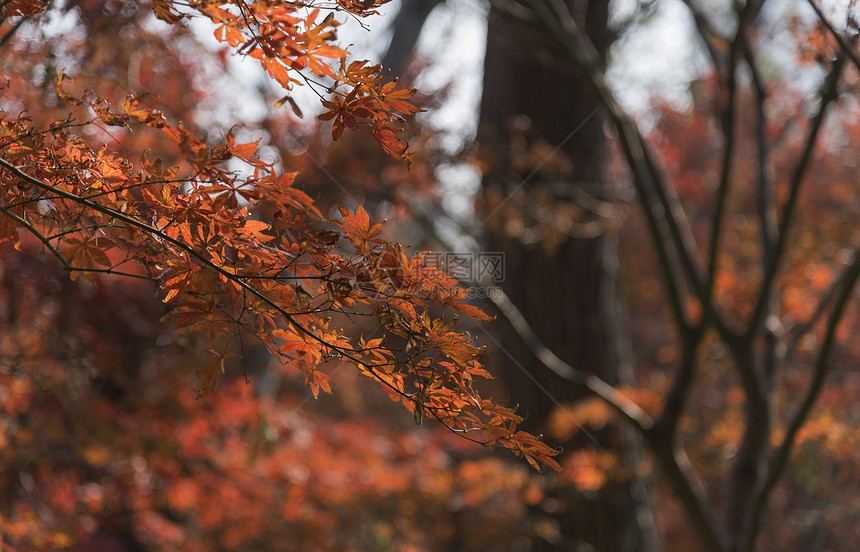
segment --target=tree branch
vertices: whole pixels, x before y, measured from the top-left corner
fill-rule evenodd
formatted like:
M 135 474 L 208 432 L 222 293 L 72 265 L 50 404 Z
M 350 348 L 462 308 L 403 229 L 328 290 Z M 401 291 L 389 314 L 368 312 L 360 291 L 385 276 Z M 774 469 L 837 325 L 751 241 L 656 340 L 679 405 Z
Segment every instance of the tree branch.
M 501 289 L 497 288 L 487 296 L 538 361 L 551 371 L 560 377 L 579 386 L 584 387 L 603 400 L 617 411 L 640 433 L 645 434 L 654 426 L 650 416 L 636 404 L 599 377 L 581 372 L 562 360 L 544 345 L 519 310 Z
M 801 338 L 812 330 L 814 326 L 824 313 L 830 308 L 831 304 L 840 292 L 849 281 L 853 264 L 842 270 L 842 272 L 832 283 L 819 299 L 817 307 L 814 313 L 804 322 L 792 328 L 789 332 L 788 338 L 781 355 L 784 358 L 789 357 L 797 345 Z
M 762 458 L 766 450 L 770 427 L 770 403 L 769 384 L 756 369 L 750 337 L 729 343 L 745 394 L 745 427 L 739 448 L 733 463 L 729 480 L 725 522 L 729 548 L 736 551 L 742 542 L 755 487 L 761 475 Z M 745 54 L 755 81 L 758 76 L 753 56 L 745 37 L 745 31 L 753 10 L 754 2 L 748 1 L 738 11 L 737 33 L 732 41 L 727 72 L 727 105 L 723 115 L 723 131 L 726 142 L 724 149 L 723 169 L 712 227 L 706 310 L 703 318 L 707 320 L 712 305 L 716 275 L 721 221 L 731 179 L 730 174 L 735 140 L 733 135 L 736 122 L 735 104 L 737 93 L 737 67 L 740 55 Z M 758 90 L 760 124 L 763 114 L 763 92 L 759 81 Z M 764 160 L 760 159 L 760 187 L 764 182 Z M 763 133 L 758 147 L 761 154 L 765 145 Z
M 854 52 L 852 45 L 846 42 L 842 34 L 837 31 L 829 21 L 818 6 L 813 0 L 807 0 L 807 2 L 812 8 L 821 22 L 828 30 L 837 42 L 841 50 L 851 61 L 858 70 L 860 70 L 860 59 Z M 851 43 L 856 43 L 857 38 L 857 34 L 851 37 Z
M 682 0 L 682 2 L 687 8 L 692 16 L 695 27 L 699 37 L 706 49 L 713 65 L 718 75 L 725 71 L 725 61 L 719 54 L 720 49 L 714 42 L 714 40 L 720 40 L 724 42 L 728 42 L 728 40 L 715 30 L 709 21 L 705 13 L 690 0 Z
M 727 102 L 721 118 L 724 140 L 721 175 L 716 198 L 709 243 L 709 258 L 707 271 L 703 321 L 708 318 L 709 311 L 713 304 L 713 292 L 715 283 L 722 223 L 726 207 L 726 202 L 731 186 L 731 168 L 736 141 L 734 135 L 737 119 L 735 106 L 738 92 L 737 87 L 737 66 L 745 40 L 744 33 L 746 28 L 748 17 L 752 3 L 747 2 L 743 11 L 739 14 L 739 18 L 736 35 L 731 42 L 727 72 Z
M 852 295 L 860 274 L 860 248 L 855 250 L 853 263 L 846 272 L 844 284 L 841 288 L 828 321 L 823 342 L 816 361 L 811 384 L 801 404 L 787 426 L 786 433 L 779 447 L 774 454 L 766 478 L 756 494 L 745 550 L 751 552 L 754 548 L 763 515 L 770 495 L 786 469 L 795 441 L 797 434 L 806 421 L 822 389 L 830 368 L 829 362 L 836 340 L 836 330 Z
M 744 55 L 751 74 L 756 106 L 756 128 L 755 132 L 757 152 L 757 214 L 761 228 L 761 237 L 763 253 L 762 259 L 766 269 L 767 260 L 772 257 L 777 226 L 773 188 L 767 173 L 770 149 L 766 138 L 767 116 L 765 105 L 767 98 L 767 90 L 762 80 L 754 55 L 747 42 L 744 43 Z
M 0 212 L 16 222 L 26 229 L 45 246 L 52 255 L 56 257 L 66 271 L 71 271 L 72 269 L 68 262 L 51 242 L 37 229 L 30 224 L 30 222 L 14 213 L 4 206 L 0 205 Z M 5 160 L 0 159 L 0 161 L 5 162 Z
M 66 258 L 61 254 L 57 248 L 50 243 L 50 239 L 43 234 L 25 219 L 12 212 L 6 207 L 0 206 L 0 213 L 15 221 L 23 227 L 32 235 L 42 243 L 46 248 L 61 264 L 64 270 L 68 272 L 97 273 L 128 277 L 151 281 L 155 280 L 144 274 L 139 274 L 116 270 L 115 268 L 106 268 L 76 267 L 70 264 Z M 114 266 L 120 266 L 129 260 L 127 259 Z
M 724 552 L 726 548 L 726 538 L 713 514 L 713 510 L 707 500 L 705 488 L 698 478 L 683 449 L 674 442 L 666 442 L 656 452 L 663 472 L 684 507 L 685 512 L 691 519 L 702 540 L 703 550 L 710 552 Z
M 727 103 L 722 115 L 722 123 L 724 140 L 721 176 L 717 191 L 709 243 L 709 255 L 704 295 L 702 299 L 703 305 L 702 325 L 706 327 L 715 309 L 713 296 L 715 285 L 718 262 L 722 223 L 724 218 L 727 200 L 731 185 L 731 168 L 734 155 L 735 140 L 734 133 L 737 119 L 735 106 L 737 98 L 737 65 L 745 40 L 744 35 L 753 2 L 747 2 L 738 15 L 737 33 L 731 43 L 727 72 Z
M 701 337 L 701 326 L 696 327 L 679 336 L 681 343 L 681 358 L 672 382 L 672 386 L 666 394 L 662 411 L 655 426 L 655 431 L 662 435 L 662 439 L 669 439 L 675 434 L 678 422 L 685 408 L 694 378 L 696 363 L 696 353 Z
M 27 182 L 35 186 L 98 212 L 114 218 L 167 242 L 195 258 L 208 268 L 233 282 L 243 290 L 255 297 L 273 309 L 299 331 L 319 343 L 336 350 L 350 360 L 366 365 L 342 349 L 331 345 L 295 320 L 292 313 L 288 312 L 263 293 L 255 289 L 241 278 L 217 265 L 192 247 L 177 239 L 171 237 L 158 229 L 136 219 L 120 211 L 109 208 L 72 193 L 62 190 L 24 172 L 15 165 L 0 157 L 0 165 Z
M 683 297 L 676 274 L 678 264 L 700 302 L 705 303 L 705 281 L 696 243 L 682 207 L 673 187 L 667 183 L 656 160 L 633 122 L 620 106 L 606 82 L 593 45 L 579 28 L 565 5 L 557 0 L 551 0 L 555 13 L 550 11 L 544 0 L 529 0 L 530 5 L 541 22 L 563 48 L 600 100 L 617 132 L 622 150 L 633 177 L 633 181 L 657 254 L 675 320 L 681 332 L 690 325 L 682 305 Z M 738 335 L 726 325 L 721 313 L 715 308 L 711 322 L 725 340 L 734 340 Z M 674 258 L 666 248 L 667 243 L 671 244 Z
M 845 57 L 840 55 L 836 59 L 822 87 L 819 108 L 812 120 L 811 128 L 805 142 L 805 147 L 794 171 L 789 187 L 789 196 L 782 210 L 782 217 L 771 259 L 766 259 L 768 263 L 758 295 L 758 299 L 747 329 L 747 335 L 752 336 L 759 328 L 768 309 L 773 291 L 774 283 L 787 242 L 787 236 L 794 220 L 795 210 L 806 172 L 811 162 L 819 133 L 822 127 L 829 105 L 838 98 L 837 86 L 844 64 Z
M 440 406 L 436 403 L 429 404 L 422 402 L 426 397 L 409 393 L 377 369 L 390 365 L 407 364 L 415 368 L 415 358 L 420 351 L 404 361 L 395 358 L 389 363 L 381 364 L 362 359 L 359 355 L 364 352 L 332 341 L 328 341 L 298 321 L 295 317 L 303 313 L 289 312 L 264 292 L 256 289 L 248 283 L 249 279 L 220 266 L 190 245 L 170 236 L 165 232 L 119 210 L 102 205 L 87 198 L 64 190 L 28 174 L 12 163 L 0 156 L 0 166 L 24 181 L 84 208 L 107 216 L 138 230 L 158 241 L 171 245 L 179 251 L 200 262 L 202 266 L 216 273 L 245 295 L 254 297 L 273 311 L 269 318 L 281 317 L 295 333 L 309 337 L 311 341 L 321 345 L 327 356 L 338 356 L 353 363 L 384 386 L 401 396 L 404 402 L 412 402 L 422 413 L 426 410 L 442 422 L 444 426 L 453 432 L 485 446 L 496 444 L 518 450 L 533 460 L 557 467 L 551 458 L 551 449 L 524 444 L 516 434 L 503 434 L 485 441 L 478 441 L 465 435 L 470 428 L 452 424 L 450 420 L 464 411 L 458 406 L 447 411 L 447 406 Z M 468 415 L 476 421 L 478 414 L 486 414 L 483 404 L 472 394 L 471 387 L 461 385 L 450 389 L 459 398 L 466 396 L 476 404 L 475 412 Z M 44 235 L 41 242 L 58 254 Z M 77 270 L 62 260 L 67 269 Z M 16 222 L 22 218 L 10 212 Z M 518 419 L 511 410 L 511 419 Z M 35 228 L 37 238 L 42 234 Z M 270 325 L 275 326 L 275 321 L 271 320 Z

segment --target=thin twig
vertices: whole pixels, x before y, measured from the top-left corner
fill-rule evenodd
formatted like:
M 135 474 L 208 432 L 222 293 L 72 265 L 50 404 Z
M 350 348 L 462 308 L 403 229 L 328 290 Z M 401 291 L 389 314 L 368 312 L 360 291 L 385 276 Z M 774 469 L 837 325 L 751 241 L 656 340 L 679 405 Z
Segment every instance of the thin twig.
M 3 214 L 16 222 L 25 228 L 47 248 L 49 252 L 59 260 L 65 270 L 71 271 L 72 269 L 68 262 L 51 242 L 37 229 L 28 221 L 14 213 L 0 204 L 0 210 Z M 5 160 L 0 159 L 0 161 L 5 162 Z
M 847 43 L 844 38 L 842 33 L 838 32 L 829 21 L 818 6 L 813 0 L 807 0 L 807 2 L 812 8 L 821 22 L 828 30 L 837 42 L 841 50 L 852 62 L 857 69 L 860 70 L 860 59 L 854 52 L 852 43 L 856 43 L 857 34 L 851 37 L 852 44 Z
M 654 426 L 650 416 L 636 404 L 599 377 L 578 370 L 562 360 L 546 346 L 542 342 L 516 306 L 501 289 L 497 288 L 487 296 L 538 361 L 558 376 L 570 382 L 587 389 L 618 411 L 639 433 L 646 434 Z
M 699 37 L 707 50 L 712 63 L 718 75 L 722 73 L 725 69 L 725 61 L 720 54 L 720 48 L 715 43 L 716 40 L 728 42 L 726 38 L 720 35 L 709 21 L 705 13 L 691 0 L 682 0 L 682 2 L 687 8 L 691 15 Z
M 810 317 L 804 322 L 795 326 L 789 330 L 787 339 L 780 355 L 784 358 L 788 358 L 797 346 L 801 338 L 810 332 L 821 317 L 831 306 L 832 302 L 850 279 L 853 265 L 846 266 L 838 277 L 833 281 L 825 292 L 820 296 L 816 309 Z

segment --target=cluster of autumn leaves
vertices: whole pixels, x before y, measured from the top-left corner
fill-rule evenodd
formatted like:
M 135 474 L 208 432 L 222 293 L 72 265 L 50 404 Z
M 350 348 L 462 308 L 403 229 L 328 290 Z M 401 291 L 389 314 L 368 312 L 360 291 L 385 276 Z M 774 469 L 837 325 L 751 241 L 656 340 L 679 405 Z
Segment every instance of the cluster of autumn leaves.
M 557 469 L 554 450 L 518 428 L 518 414 L 479 395 L 473 379 L 490 377 L 480 364 L 481 349 L 432 305 L 443 305 L 479 320 L 489 317 L 467 302 L 466 289 L 420 254 L 409 258 L 400 245 L 381 239 L 382 225 L 373 225 L 363 207 L 340 209 L 340 218 L 327 221 L 307 194 L 292 186 L 294 175 L 256 156 L 257 143 L 237 143 L 232 133 L 213 146 L 179 123 L 170 122 L 143 97 L 128 96 L 117 109 L 93 92 L 69 93 L 61 71 L 54 88 L 69 109 L 69 117 L 46 128 L 35 128 L 26 114 L 6 114 L 0 121 L 0 240 L 19 248 L 22 240 L 38 240 L 74 277 L 104 274 L 153 280 L 159 284 L 174 319 L 222 345 L 207 351 L 213 359 L 199 369 L 201 398 L 212 392 L 242 336 L 253 335 L 286 367 L 301 371 L 314 394 L 331 391 L 325 363 L 349 363 L 382 386 L 420 422 L 433 417 L 455 432 L 485 445 L 501 445 L 521 454 L 537 469 L 541 462 Z M 368 130 L 388 154 L 408 161 L 407 145 L 397 137 L 398 123 L 418 110 L 408 101 L 414 91 L 401 89 L 378 66 L 346 61 L 346 52 L 334 45 L 337 23 L 331 15 L 322 19 L 316 2 L 172 2 L 155 0 L 155 16 L 173 25 L 200 14 L 217 25 L 214 36 L 240 53 L 259 60 L 266 72 L 286 90 L 285 104 L 293 87 L 327 78 L 324 120 L 330 120 L 335 139 L 347 128 Z M 173 167 L 140 151 L 137 158 L 89 143 L 79 129 L 88 125 L 139 128 L 159 133 L 183 161 Z M 378 336 L 349 337 L 337 324 L 354 316 L 374 316 L 379 324 Z M 6 14 L 31 15 L 45 8 L 45 2 L 7 2 Z M 340 11 L 360 17 L 382 2 L 338 2 Z M 264 220 L 255 214 L 263 204 L 272 215 Z
M 21 252 L 5 249 L 0 264 L 0 397 L 3 421 L 0 436 L 0 532 L 4 547 L 16 551 L 133 549 L 203 551 L 264 549 L 275 541 L 285 550 L 368 550 L 390 541 L 397 550 L 424 550 L 430 543 L 450 541 L 454 515 L 469 527 L 470 538 L 490 547 L 503 547 L 524 523 L 522 495 L 529 480 L 537 492 L 537 474 L 530 474 L 524 463 L 489 457 L 448 431 L 414 427 L 396 403 L 377 399 L 374 382 L 345 367 L 331 373 L 336 393 L 302 407 L 309 394 L 299 378 L 287 376 L 270 385 L 278 371 L 248 366 L 254 385 L 245 384 L 239 359 L 227 362 L 228 374 L 220 380 L 217 393 L 196 402 L 189 386 L 195 376 L 187 368 L 205 363 L 202 336 L 190 331 L 173 331 L 171 318 L 160 320 L 164 307 L 154 300 L 151 282 L 116 278 L 71 281 L 51 258 L 38 254 L 36 245 L 23 243 Z M 249 346 L 251 356 L 261 352 Z

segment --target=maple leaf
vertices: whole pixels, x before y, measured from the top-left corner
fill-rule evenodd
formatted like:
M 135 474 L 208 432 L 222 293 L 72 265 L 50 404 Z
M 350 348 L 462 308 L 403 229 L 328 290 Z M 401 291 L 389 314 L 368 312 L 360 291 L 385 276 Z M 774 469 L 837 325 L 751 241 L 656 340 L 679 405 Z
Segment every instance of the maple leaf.
M 472 387 L 473 378 L 488 375 L 475 358 L 481 352 L 444 322 L 430 318 L 426 301 L 457 306 L 466 294 L 451 277 L 422 270 L 408 259 L 400 245 L 382 240 L 383 224 L 372 224 L 366 208 L 342 209 L 334 230 L 318 228 L 325 220 L 310 195 L 294 187 L 295 172 L 282 173 L 256 156 L 260 141 L 238 143 L 232 130 L 215 146 L 180 122 L 169 124 L 161 111 L 144 106 L 144 96 L 127 95 L 116 113 L 109 100 L 86 91 L 79 99 L 63 90 L 65 75 L 60 71 L 54 87 L 69 107 L 89 106 L 107 126 L 146 125 L 145 132 L 120 132 L 108 146 L 93 150 L 92 139 L 103 140 L 104 128 L 74 116 L 35 129 L 26 115 L 0 117 L 0 145 L 3 149 L 0 193 L 10 221 L 25 221 L 2 232 L 9 241 L 26 229 L 47 247 L 58 240 L 57 254 L 77 272 L 116 272 L 112 257 L 140 262 L 140 276 L 159 282 L 177 327 L 188 327 L 208 338 L 236 344 L 245 332 L 255 335 L 282 364 L 301 370 L 314 395 L 332 392 L 328 375 L 317 368 L 325 360 L 338 357 L 354 364 L 360 373 L 374 379 L 420 420 L 431 413 L 449 427 L 464 431 L 486 428 L 490 443 L 511 438 L 506 423 L 516 415 L 481 398 Z M 406 144 L 397 137 L 401 117 L 418 111 L 409 101 L 415 91 L 399 89 L 379 65 L 347 62 L 334 44 L 336 22 L 310 5 L 306 10 L 296 3 L 254 2 L 236 4 L 197 2 L 184 5 L 160 0 L 151 5 L 158 19 L 176 25 L 194 10 L 214 21 L 216 39 L 261 62 L 272 78 L 288 89 L 306 79 L 293 71 L 324 75 L 334 79 L 320 119 L 332 121 L 332 135 L 338 138 L 345 129 L 370 131 L 388 154 L 409 160 Z M 384 338 L 357 345 L 349 336 L 328 327 L 325 311 L 351 316 L 378 313 L 387 330 Z M 201 379 L 199 398 L 214 392 L 229 354 L 208 351 L 213 358 L 197 371 Z M 522 452 L 538 458 L 547 453 L 526 442 Z M 337 245 L 346 237 L 356 251 L 348 256 Z M 459 304 L 461 312 L 481 318 L 479 310 Z M 362 12 L 382 2 L 363 2 L 352 7 Z M 242 161 L 241 170 L 223 163 L 232 158 Z M 125 157 L 138 146 L 136 165 Z M 284 99 L 300 114 L 290 95 Z M 72 133 L 79 125 L 86 129 L 79 136 Z M 389 340 L 400 335 L 405 345 Z M 415 378 L 419 378 L 416 406 Z
M 383 228 L 382 222 L 371 227 L 369 216 L 364 208 L 360 205 L 354 212 L 345 207 L 341 206 L 339 209 L 342 216 L 342 221 L 336 221 L 345 231 L 346 236 L 357 250 L 364 252 L 368 251 L 367 246 L 367 242 L 371 241 L 382 232 Z
M 365 17 L 379 13 L 375 9 L 389 2 L 391 0 L 337 0 L 337 3 L 346 10 L 357 15 Z
M 170 24 L 175 24 L 182 20 L 184 16 L 178 12 L 165 0 L 153 0 L 153 10 L 157 18 Z
M 492 317 L 486 314 L 483 310 L 476 306 L 467 303 L 457 302 L 450 302 L 450 306 L 460 312 L 476 320 L 483 321 L 489 321 L 493 319 Z
M 359 88 L 356 88 L 350 95 L 345 98 L 336 97 L 333 101 L 323 101 L 321 104 L 329 110 L 321 114 L 317 117 L 322 121 L 333 120 L 332 133 L 333 139 L 337 140 L 342 134 L 345 126 L 353 130 L 357 130 L 358 126 L 357 120 L 354 114 L 355 107 L 350 105 L 358 94 Z
M 72 80 L 67 76 L 65 74 L 64 69 L 61 69 L 56 76 L 54 83 L 54 88 L 55 92 L 60 99 L 68 105 L 73 106 L 78 106 L 84 104 L 83 100 L 67 93 L 64 88 L 63 84 L 65 80 Z
M 181 303 L 180 308 L 172 314 L 176 321 L 177 328 L 187 327 L 191 327 L 205 335 L 212 341 L 216 336 L 226 334 L 229 330 L 228 324 L 229 320 L 224 313 L 216 309 L 215 299 L 210 297 L 208 301 L 192 300 L 187 300 Z
M 139 107 L 142 97 L 137 97 L 130 94 L 125 97 L 122 101 L 122 106 L 126 113 L 129 117 L 148 126 L 156 128 L 163 128 L 166 124 L 165 116 L 158 110 L 142 108 Z
M 180 259 L 167 262 L 171 268 L 171 272 L 164 275 L 162 286 L 168 292 L 162 301 L 168 303 L 174 300 L 181 293 L 191 287 L 196 274 L 200 272 L 201 268 L 199 264 L 191 259 L 187 253 L 184 253 Z
M 285 104 L 285 103 L 289 103 L 291 109 L 295 115 L 299 118 L 303 118 L 303 113 L 294 99 L 289 95 L 288 94 L 273 104 L 275 108 L 279 108 Z
M 318 398 L 320 389 L 321 389 L 328 394 L 332 394 L 332 392 L 328 375 L 318 370 L 313 370 L 305 374 L 305 384 L 309 385 L 314 398 Z
M 405 160 L 407 164 L 411 163 L 411 156 L 408 150 L 408 144 L 399 139 L 396 134 L 388 124 L 380 122 L 374 127 L 372 132 L 377 141 L 386 152 L 393 157 Z
M 252 157 L 257 150 L 262 139 L 250 143 L 236 144 L 232 130 L 226 135 L 226 145 L 230 153 L 243 160 L 252 163 L 256 160 Z
M 225 373 L 225 360 L 233 355 L 229 354 L 223 355 L 209 348 L 205 352 L 214 357 L 195 371 L 201 379 L 199 390 L 197 396 L 198 399 L 207 397 L 211 393 L 215 391 L 217 387 L 219 377 Z
M 96 101 L 90 104 L 93 109 L 106 124 L 110 126 L 117 126 L 122 127 L 127 126 L 129 116 L 122 114 L 117 114 L 110 111 L 110 104 L 103 98 L 98 98 Z
M 242 237 L 256 242 L 263 243 L 273 240 L 274 236 L 263 233 L 271 230 L 270 224 L 256 220 L 246 220 L 244 224 L 239 231 Z
M 48 6 L 49 2 L 46 0 L 8 0 L 2 3 L 2 11 L 7 16 L 30 16 L 35 15 L 45 10 Z
M 241 31 L 234 26 L 224 23 L 217 27 L 214 33 L 215 38 L 221 42 L 225 42 L 233 47 L 237 47 L 244 42 L 245 38 Z
M 277 329 L 271 332 L 272 337 L 275 337 L 285 341 L 279 348 L 279 352 L 282 354 L 286 354 L 298 350 L 305 350 L 307 343 L 301 336 L 293 332 L 282 329 Z
M 69 259 L 73 269 L 72 274 L 72 279 L 76 279 L 78 275 L 82 272 L 88 279 L 92 280 L 92 274 L 88 270 L 98 267 L 107 267 L 111 265 L 111 261 L 104 251 L 105 246 L 104 242 L 100 244 L 98 239 L 93 237 L 84 237 L 83 239 L 75 237 L 71 237 L 66 240 L 68 248 Z
M 388 105 L 387 107 L 395 109 L 406 115 L 411 115 L 421 111 L 417 106 L 406 101 L 417 93 L 417 89 L 396 89 L 397 81 L 391 81 L 382 86 L 379 92 L 379 97 L 381 101 Z
M 369 233 L 370 227 L 370 221 L 367 213 L 363 206 L 359 206 L 354 213 L 346 207 L 341 206 L 339 209 L 343 218 L 340 224 L 348 233 L 357 237 L 365 236 Z

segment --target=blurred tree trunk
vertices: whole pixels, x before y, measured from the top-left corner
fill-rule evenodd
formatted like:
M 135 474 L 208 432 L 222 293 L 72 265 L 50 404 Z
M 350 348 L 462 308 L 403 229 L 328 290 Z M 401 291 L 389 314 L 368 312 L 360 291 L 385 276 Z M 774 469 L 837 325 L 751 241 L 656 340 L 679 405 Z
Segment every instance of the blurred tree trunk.
M 526 0 L 494 1 L 490 10 L 479 131 L 481 149 L 489 168 L 483 183 L 482 210 L 486 235 L 486 251 L 505 253 L 505 277 L 502 287 L 547 347 L 578 370 L 596 374 L 611 384 L 632 383 L 632 365 L 627 324 L 619 296 L 618 251 L 613 229 L 611 192 L 606 183 L 607 148 L 603 114 L 564 56 L 555 56 L 553 44 L 532 21 Z M 570 487 L 554 490 L 551 513 L 536 507 L 535 517 L 550 519 L 551 531 L 537 531 L 530 550 L 581 550 L 583 542 L 602 552 L 652 552 L 660 549 L 644 483 L 636 477 L 627 483 L 610 483 L 602 492 L 587 497 Z M 580 390 L 542 366 L 509 328 L 498 324 L 494 359 L 490 360 L 505 379 L 512 399 L 527 416 L 526 427 L 541 432 L 554 408 L 582 397 Z M 425 18 L 442 0 L 405 0 L 393 24 L 393 38 L 382 65 L 401 72 L 412 53 Z M 604 59 L 613 38 L 608 26 L 608 1 L 566 0 Z M 591 432 L 601 446 L 614 448 L 631 466 L 638 461 L 638 447 L 627 432 Z M 565 445 L 567 449 L 596 444 L 580 434 L 577 441 Z
M 563 57 L 554 55 L 552 42 L 531 19 L 527 1 L 494 2 L 490 10 L 479 131 L 481 149 L 487 157 L 489 171 L 484 178 L 482 199 L 487 251 L 504 252 L 505 275 L 502 287 L 543 342 L 554 354 L 581 371 L 596 374 L 612 385 L 633 382 L 629 338 L 618 288 L 618 254 L 613 228 L 611 194 L 606 183 L 607 144 L 599 105 Z M 611 484 L 589 499 L 572 488 L 560 490 L 551 512 L 535 512 L 555 520 L 560 535 L 535 544 L 534 550 L 579 549 L 577 543 L 584 542 L 603 552 L 655 550 L 655 533 L 641 480 Z M 542 366 L 509 328 L 500 328 L 496 352 L 497 372 L 507 377 L 512 403 L 529 416 L 525 424 L 530 430 L 545 431 L 546 418 L 558 406 L 583 396 L 577 388 Z M 612 39 L 608 26 L 608 1 L 565 0 L 604 58 Z M 582 445 L 595 447 L 592 437 L 635 462 L 636 451 L 622 432 L 605 432 L 590 436 L 580 434 L 575 442 L 566 445 L 567 450 Z
M 400 10 L 392 25 L 392 39 L 382 61 L 383 67 L 393 70 L 396 74 L 403 74 L 407 64 L 412 55 L 425 20 L 436 6 L 444 0 L 402 0 Z

